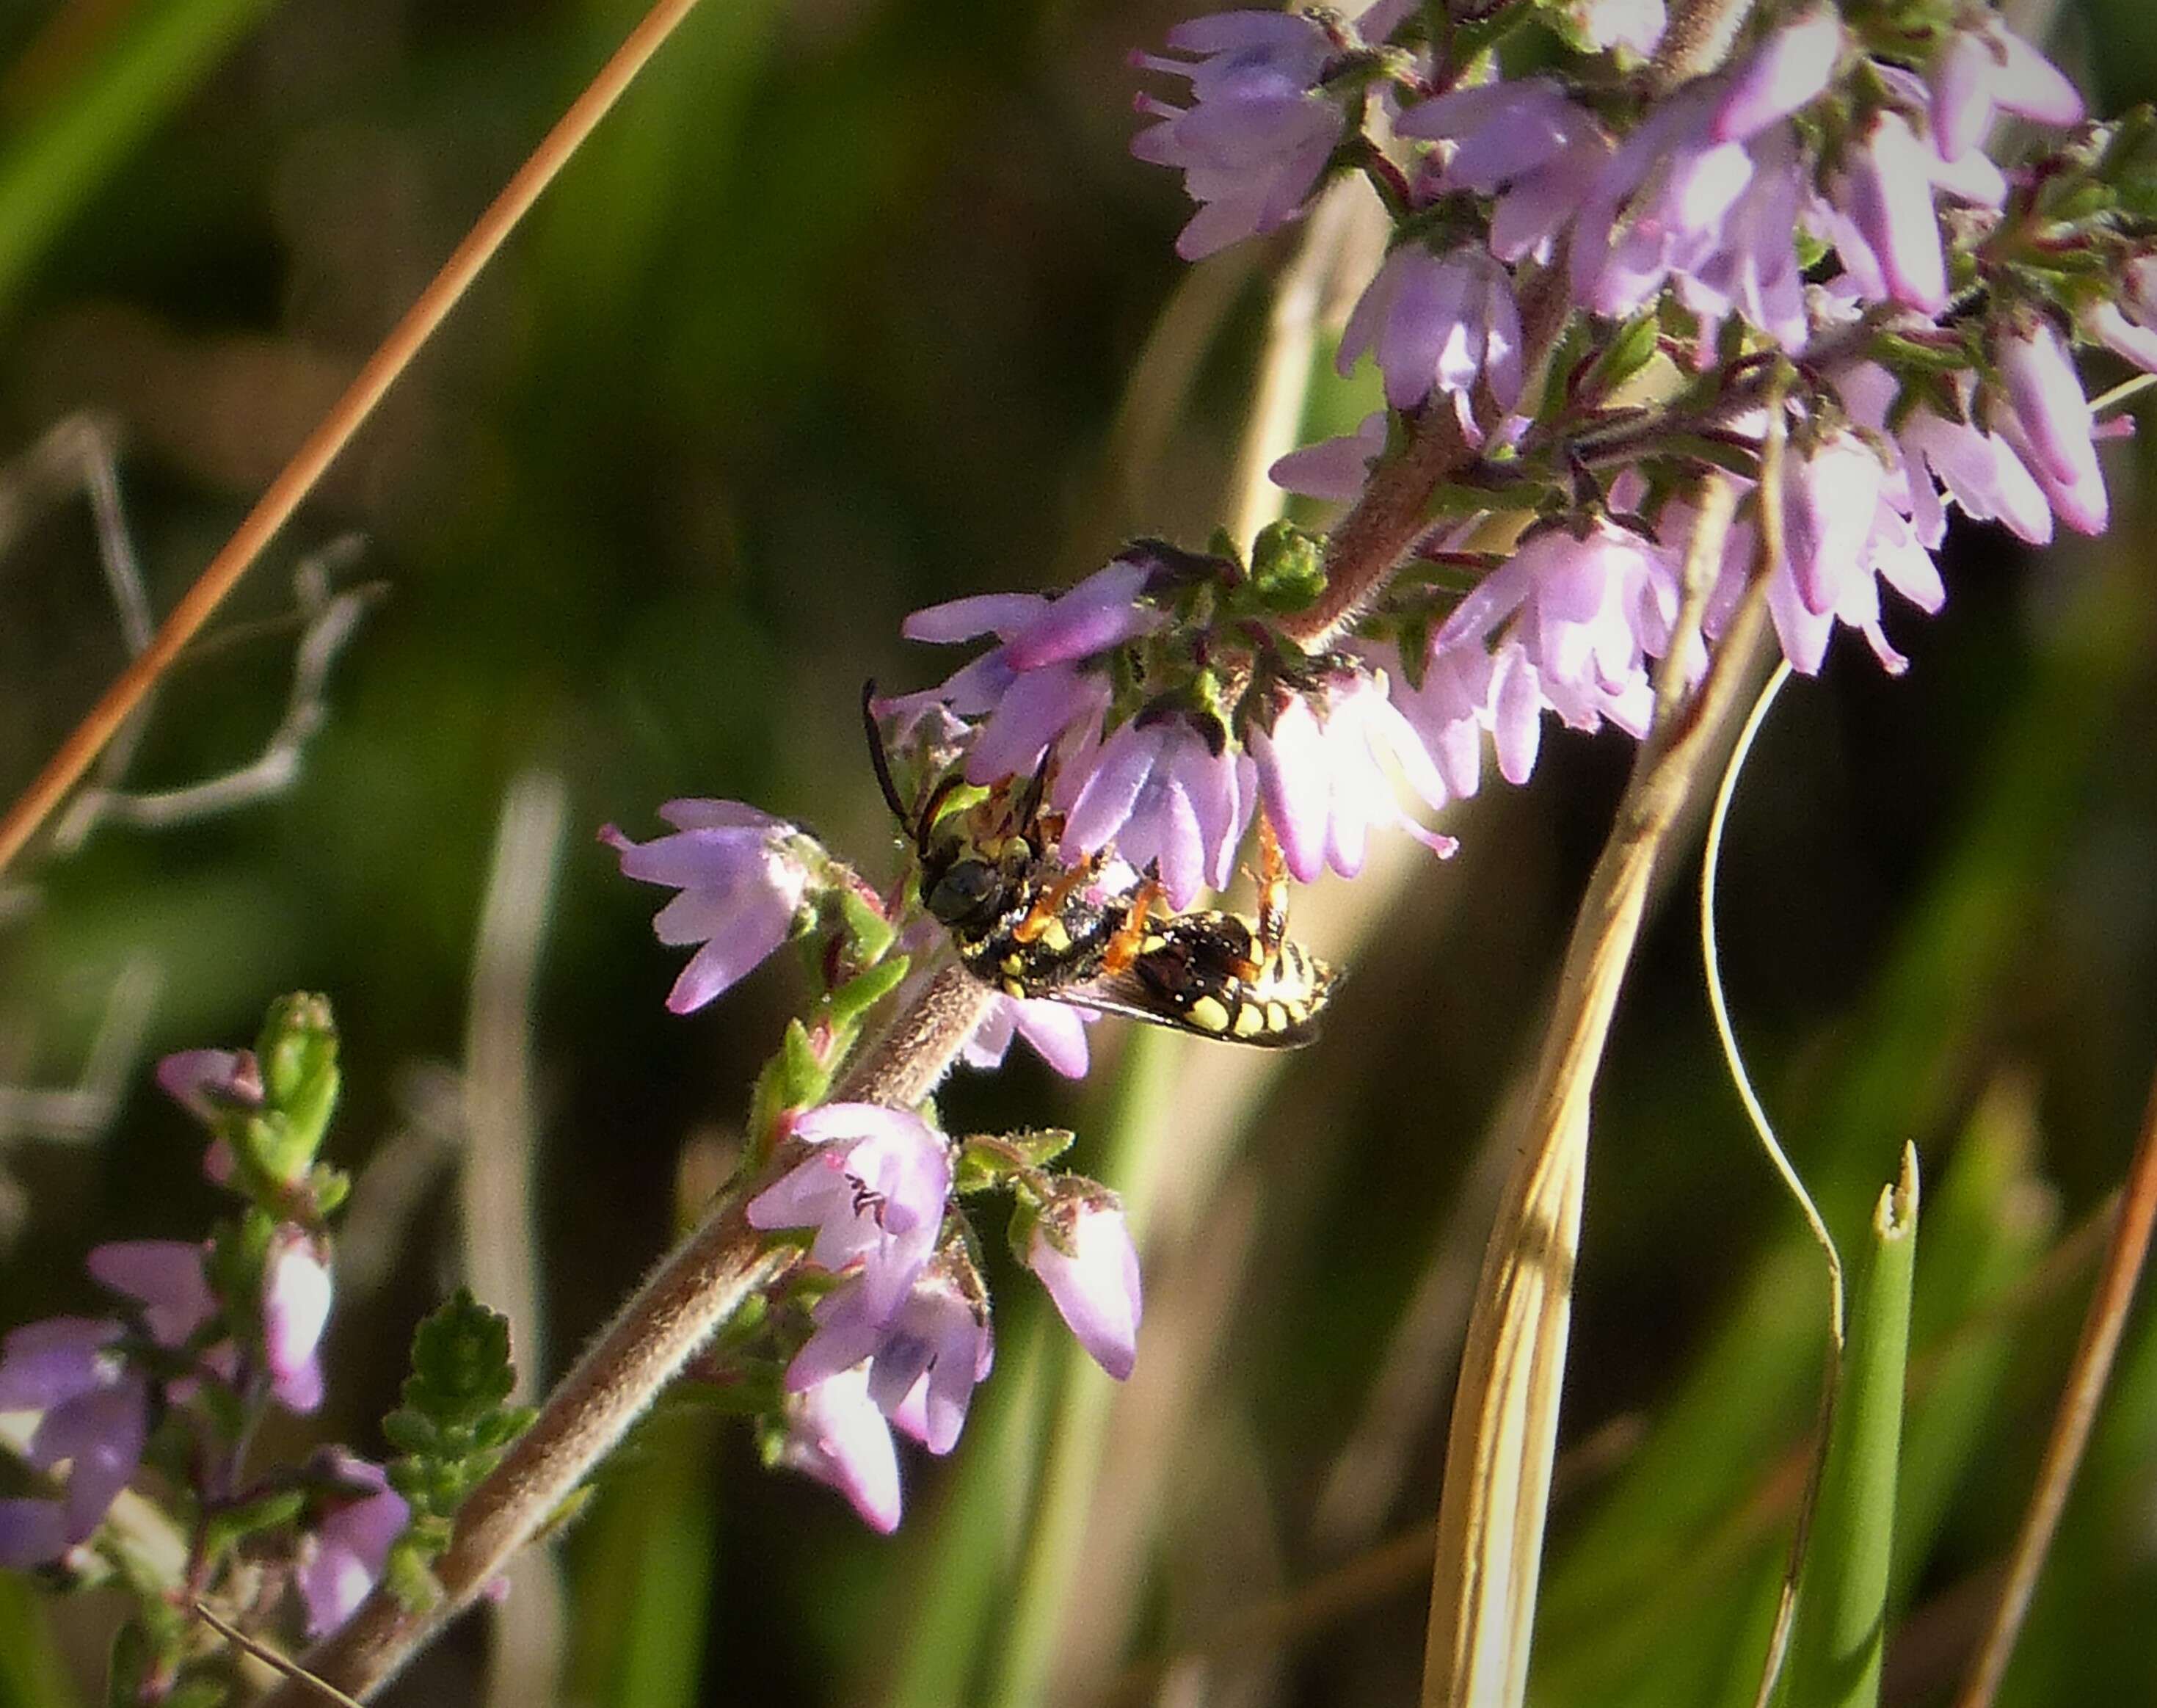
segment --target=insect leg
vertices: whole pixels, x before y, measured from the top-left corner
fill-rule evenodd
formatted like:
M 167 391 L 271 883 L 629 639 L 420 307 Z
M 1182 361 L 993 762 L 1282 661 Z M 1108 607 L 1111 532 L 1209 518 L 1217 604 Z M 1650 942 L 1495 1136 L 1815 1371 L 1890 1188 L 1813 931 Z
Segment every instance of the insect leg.
M 1141 953 L 1147 937 L 1151 913 L 1162 900 L 1163 893 L 1157 877 L 1150 874 L 1133 894 L 1129 912 L 1104 948 L 1101 965 L 1104 975 L 1115 975 L 1127 970 Z

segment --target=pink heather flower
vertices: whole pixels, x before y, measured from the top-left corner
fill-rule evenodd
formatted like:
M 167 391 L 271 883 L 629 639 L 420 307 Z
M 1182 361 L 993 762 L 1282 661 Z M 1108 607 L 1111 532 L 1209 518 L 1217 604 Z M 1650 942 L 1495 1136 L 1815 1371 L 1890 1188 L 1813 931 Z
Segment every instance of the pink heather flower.
M 868 1395 L 867 1367 L 859 1366 L 835 1374 L 801 1392 L 787 1395 L 784 1402 L 786 1433 L 778 1450 L 778 1463 L 829 1487 L 845 1497 L 864 1522 L 883 1535 L 895 1531 L 903 1512 L 898 1464 L 889 1422 Z
M 85 1261 L 90 1273 L 105 1286 L 137 1302 L 145 1326 L 159 1345 L 179 1348 L 215 1314 L 218 1307 L 203 1272 L 203 1248 L 191 1242 L 151 1240 L 109 1242 L 91 1249 Z
M 274 1398 L 286 1410 L 299 1413 L 311 1412 L 320 1405 L 325 1384 L 318 1350 L 332 1306 L 334 1289 L 326 1253 L 314 1237 L 288 1225 L 275 1233 L 265 1264 L 262 1307 L 265 1352 Z
M 1537 741 L 1529 725 L 1547 705 L 1573 728 L 1593 730 L 1606 719 L 1636 736 L 1645 733 L 1654 697 L 1648 662 L 1667 649 L 1679 600 L 1680 563 L 1671 552 L 1600 519 L 1582 539 L 1559 527 L 1536 533 L 1464 599 L 1434 639 L 1434 654 L 1441 656 L 1472 638 L 1495 644 L 1490 713 L 1502 774 L 1517 783 L 1532 764 Z
M 1919 135 L 1902 111 L 1883 109 L 1872 114 L 1809 210 L 1809 220 L 1834 244 L 1848 277 L 1868 301 L 1897 302 L 1933 316 L 1947 306 L 1948 285 L 1934 193 L 1939 191 L 1972 205 L 1997 208 L 2005 201 L 2005 181 L 1990 158 L 1975 151 L 1951 160 L 1943 156 L 1929 134 Z M 1923 86 L 1896 68 L 1875 64 L 1875 74 L 1921 111 Z
M 925 1271 L 888 1324 L 869 1366 L 868 1394 L 890 1418 L 936 1455 L 947 1454 L 957 1443 L 975 1386 L 989 1374 L 994 1346 L 985 1303 L 976 1287 L 966 1287 L 949 1262 L 938 1262 Z
M 1188 80 L 1192 103 L 1187 109 L 1141 95 L 1138 111 L 1160 121 L 1135 136 L 1130 148 L 1138 159 L 1183 171 L 1187 192 L 1201 207 L 1176 239 L 1176 250 L 1187 260 L 1197 260 L 1243 239 L 1278 229 L 1301 213 L 1346 126 L 1342 109 L 1315 87 L 1336 48 L 1323 27 L 1308 15 L 1290 12 L 1238 11 L 1192 19 L 1171 31 L 1169 46 L 1192 59 L 1135 55 L 1135 62 L 1145 69 Z
M 199 1119 L 208 1123 L 231 1109 L 250 1109 L 260 1108 L 265 1094 L 258 1062 L 250 1051 L 198 1049 L 172 1053 L 161 1059 L 155 1073 L 160 1088 Z
M 1054 782 L 1057 802 L 1068 814 L 1063 843 L 1066 855 L 1087 856 L 1113 844 L 1122 859 L 1140 868 L 1157 862 L 1162 885 L 1172 908 L 1187 908 L 1203 886 L 1225 887 L 1233 873 L 1235 854 L 1256 802 L 1248 767 L 1225 743 L 1217 752 L 1187 718 L 1171 714 L 1125 723 L 1082 761 L 1063 768 Z
M 1815 6 L 1769 34 L 1726 82 L 1711 126 L 1715 137 L 1722 141 L 1746 140 L 1808 105 L 1829 87 L 1848 42 L 1839 13 L 1830 5 Z
M 1148 557 L 1120 557 L 1057 598 L 1022 594 L 973 596 L 924 609 L 908 618 L 902 630 L 908 639 L 951 645 L 993 633 L 1001 643 L 931 690 L 878 702 L 877 713 L 907 722 L 937 707 L 978 725 L 968 753 L 966 777 L 981 785 L 1033 771 L 1051 747 L 1068 739 L 1080 740 L 1099 727 L 1112 692 L 1105 673 L 1085 667 L 1098 656 L 1161 626 L 1168 617 L 1142 598 L 1156 566 Z
M 668 995 L 667 1007 L 677 1014 L 688 1013 L 716 998 L 779 948 L 792 933 L 811 876 L 796 827 L 749 806 L 724 800 L 678 800 L 662 806 L 659 815 L 677 831 L 640 845 L 610 825 L 600 831 L 600 839 L 619 852 L 625 876 L 680 890 L 654 918 L 655 934 L 664 944 L 699 944 Z
M 1458 146 L 1438 180 L 1437 188 L 1495 197 L 1490 251 L 1508 264 L 1528 255 L 1547 260 L 1554 237 L 1585 200 L 1612 148 L 1609 139 L 1594 115 L 1573 100 L 1553 78 L 1531 77 L 1457 89 L 1419 104 L 1403 114 L 1395 127 L 1404 136 L 1452 141 Z
M 987 1070 L 1001 1064 L 1015 1036 L 1022 1037 L 1053 1070 L 1068 1078 L 1084 1078 L 1090 1065 L 1087 1026 L 1099 1016 L 1055 1001 L 1016 998 L 991 992 L 984 1018 L 961 1049 L 961 1057 L 972 1068 Z
M 2037 50 L 1995 16 L 1977 27 L 1959 26 L 1933 61 L 1930 80 L 1930 121 L 1942 155 L 1955 160 L 1979 145 L 1992 126 L 1996 111 L 2004 111 L 2047 126 L 2062 126 L 2078 123 L 2085 115 L 2082 98 L 2071 81 Z
M 2109 507 L 2094 448 L 2094 419 L 2065 340 L 2049 320 L 2031 316 L 1997 342 L 1994 352 L 2009 407 L 1996 424 L 2003 436 L 2016 448 L 2063 522 L 2091 535 L 2104 530 Z
M 1710 80 L 1655 109 L 1601 167 L 1579 212 L 1569 254 L 1574 299 L 1595 312 L 1614 316 L 1633 314 L 1668 284 L 1712 332 L 1722 318 L 1737 312 L 1790 348 L 1802 346 L 1807 333 L 1803 286 L 1795 247 L 1796 219 L 1805 198 L 1807 165 L 1792 125 L 1778 122 L 1737 141 L 1720 136 L 1716 122 L 1724 99 L 1722 81 Z
M 1382 409 L 1367 415 L 1354 435 L 1335 437 L 1291 452 L 1275 460 L 1268 473 L 1274 483 L 1288 491 L 1338 503 L 1349 503 L 1359 496 L 1368 479 L 1371 466 L 1384 452 L 1387 434 L 1387 417 Z
M 1884 471 L 1879 458 L 1866 444 L 1852 435 L 1839 433 L 1806 455 L 1793 451 L 1784 458 L 1782 505 L 1785 547 L 1794 586 L 1807 610 L 1816 615 L 1834 610 L 1839 578 L 1858 560 L 1881 501 Z
M 32 1323 L 8 1334 L 0 1358 L 0 1412 L 36 1411 L 42 1413 L 25 1455 L 31 1469 L 49 1473 L 64 1462 L 69 1464 L 64 1498 L 0 1500 L 0 1565 L 20 1569 L 57 1558 L 94 1532 L 113 1500 L 132 1476 L 147 1440 L 149 1391 L 144 1377 L 129 1368 L 112 1345 L 123 1335 L 123 1325 L 111 1320 L 62 1318 Z
M 2157 373 L 2157 256 L 2140 255 L 2126 264 L 2118 300 L 2098 303 L 2086 313 L 2082 327 L 2086 332 L 2126 360 L 2147 372 Z
M 1852 418 L 1892 448 L 1884 495 L 1909 517 L 1919 543 L 1936 549 L 1946 535 L 1945 513 L 1935 481 L 1956 506 L 1975 520 L 1999 520 L 2018 537 L 2032 543 L 2046 543 L 2052 536 L 2052 515 L 2045 494 L 2010 445 L 1971 419 L 1974 381 L 1967 373 L 1955 378 L 1964 419 L 1950 421 L 1923 404 L 1912 410 L 1891 435 L 1887 426 L 1898 389 L 1894 377 L 1876 363 L 1861 363 L 1836 373 L 1834 383 Z
M 1387 693 L 1426 749 L 1451 794 L 1459 800 L 1473 796 L 1480 785 L 1484 731 L 1494 724 L 1495 661 L 1479 638 L 1442 651 L 1429 649 L 1419 686 L 1410 686 L 1405 669 L 1396 667 L 1387 672 Z
M 1061 1316 L 1085 1350 L 1114 1379 L 1125 1380 L 1134 1366 L 1141 1305 L 1140 1267 L 1121 1208 L 1107 1195 L 1085 1189 L 1058 1194 L 1043 1206 L 1028 1238 L 1026 1261 L 1047 1289 Z
M 856 1366 L 867 1364 L 867 1393 L 887 1417 L 940 1455 L 955 1445 L 975 1386 L 991 1368 L 992 1343 L 985 1306 L 977 1285 L 966 1285 L 956 1263 L 944 1257 L 925 1267 L 894 1306 L 880 1309 L 859 1280 L 847 1282 L 819 1301 L 813 1312 L 817 1330 L 789 1365 L 785 1383 L 790 1392 L 804 1392 Z M 917 1407 L 907 1403 L 918 1387 L 923 1390 Z
M 1362 871 L 1372 828 L 1397 826 L 1441 855 L 1451 854 L 1456 844 L 1419 824 L 1400 804 L 1396 779 L 1404 782 L 1431 808 L 1444 806 L 1451 795 L 1414 729 L 1390 701 L 1384 683 L 1358 671 L 1336 678 L 1320 697 L 1291 693 L 1276 715 L 1271 729 L 1253 729 L 1250 743 L 1261 797 L 1290 873 L 1300 882 L 1310 882 L 1328 867 L 1346 877 Z
M 1382 373 L 1387 404 L 1398 410 L 1417 408 L 1434 389 L 1450 399 L 1470 443 L 1482 440 L 1474 407 L 1475 386 L 1481 381 L 1501 410 L 1510 411 L 1519 400 L 1522 383 L 1521 322 L 1510 277 L 1501 266 L 1480 248 L 1460 248 L 1439 256 L 1417 242 L 1396 246 L 1367 288 L 1346 325 L 1336 366 L 1345 378 L 1366 351 L 1372 353 Z
M 339 1486 L 337 1493 L 324 1495 L 324 1511 L 315 1528 L 301 1540 L 296 1582 L 306 1608 L 308 1636 L 318 1639 L 338 1627 L 357 1609 L 382 1572 L 389 1550 L 409 1520 L 408 1504 L 389 1487 L 383 1469 L 341 1448 L 331 1448 L 317 1455 L 317 1466 Z
M 857 1285 L 867 1314 L 879 1325 L 888 1315 L 934 1251 L 951 1186 L 951 1164 L 945 1140 L 917 1115 L 873 1104 L 842 1103 L 808 1110 L 793 1118 L 792 1135 L 816 1146 L 811 1155 L 749 1202 L 748 1222 L 759 1229 L 815 1228 L 811 1259 L 834 1273 L 859 1264 Z M 844 1368 L 864 1355 L 858 1353 L 831 1367 Z M 843 1287 L 824 1302 L 845 1296 Z

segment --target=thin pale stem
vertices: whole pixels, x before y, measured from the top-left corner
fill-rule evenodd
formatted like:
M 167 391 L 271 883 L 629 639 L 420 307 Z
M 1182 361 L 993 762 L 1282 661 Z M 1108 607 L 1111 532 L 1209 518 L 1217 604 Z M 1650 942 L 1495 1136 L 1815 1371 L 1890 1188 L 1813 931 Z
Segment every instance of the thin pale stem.
M 2096 1413 L 2113 1363 L 2125 1320 L 2138 1289 L 2157 1220 L 2157 1085 L 2154 1088 L 2123 1191 L 2121 1210 L 2108 1248 L 1996 1608 L 1954 1708 L 1990 1708 L 2016 1644 L 2072 1483 L 2087 1447 Z
M 513 176 L 174 609 L 148 645 L 116 679 L 0 821 L 0 872 L 7 868 L 234 589 L 456 305 L 484 266 L 659 48 L 694 8 L 698 0 L 659 0 Z

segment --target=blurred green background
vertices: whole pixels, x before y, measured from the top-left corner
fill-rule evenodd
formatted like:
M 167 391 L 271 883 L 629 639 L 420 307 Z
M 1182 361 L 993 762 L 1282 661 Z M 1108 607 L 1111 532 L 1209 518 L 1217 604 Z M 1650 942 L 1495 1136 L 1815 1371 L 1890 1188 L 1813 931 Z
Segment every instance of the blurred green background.
M 903 614 L 959 593 L 1054 584 L 1128 534 L 1200 541 L 1216 520 L 1265 295 L 1225 257 L 1182 287 L 1189 394 L 1140 455 L 1115 421 L 1182 269 L 1171 176 L 1132 162 L 1131 47 L 1158 45 L 1179 10 L 1164 5 L 708 0 L 550 195 L 177 676 L 130 775 L 167 787 L 244 763 L 276 723 L 291 669 L 294 566 L 347 532 L 363 548 L 339 574 L 383 594 L 340 662 L 301 775 L 286 792 L 203 823 L 154 832 L 110 825 L 13 877 L 0 930 L 0 1321 L 86 1307 L 83 1248 L 101 1237 L 192 1235 L 214 1212 L 187 1121 L 148 1089 L 162 1050 L 250 1038 L 267 999 L 294 987 L 334 998 L 350 1087 L 335 1157 L 374 1176 L 319 1428 L 379 1454 L 413 1320 L 464 1273 L 448 1076 L 463 1062 L 480 901 L 512 779 L 535 767 L 562 779 L 566 825 L 533 1003 L 543 1375 L 555 1372 L 664 1247 L 683 1197 L 708 1189 L 753 1075 L 806 985 L 785 965 L 688 1020 L 660 1006 L 678 958 L 652 942 L 654 892 L 623 882 L 597 827 L 646 834 L 677 795 L 743 797 L 799 818 L 887 872 L 889 826 L 862 763 L 858 683 L 919 684 L 950 666 L 897 637 Z M 1300 929 L 1354 972 L 1326 1042 L 1263 1078 L 1265 1063 L 1103 1026 L 1100 1067 L 1075 1091 L 1030 1063 L 961 1081 L 946 1109 L 964 1127 L 1064 1120 L 1148 1217 L 1149 1341 L 1124 1392 L 1038 1332 L 1043 1311 L 1024 1276 L 1001 1275 L 998 1369 L 946 1463 L 908 1460 L 909 1519 L 888 1541 L 867 1535 L 834 1496 L 759 1469 L 746 1430 L 672 1403 L 603 1478 L 594 1511 L 559 1550 L 564 1619 L 468 1621 L 389 1699 L 594 1703 L 1410 1700 L 1419 1669 L 1430 1515 L 1454 1344 L 1502 1164 L 1484 1134 L 1533 1040 L 1573 903 L 1622 783 L 1627 745 L 1553 733 L 1526 790 L 1492 783 L 1442 866 L 1408 848 L 1359 883 L 1309 894 Z M 1950 604 L 1888 625 L 1914 666 L 1900 682 L 1839 641 L 1825 677 L 1787 693 L 1756 754 L 1731 831 L 1723 877 L 1726 977 L 1758 1082 L 1834 1221 L 1851 1229 L 1912 1140 L 1928 1172 L 1888 1700 L 1940 1700 L 1970 1646 L 2026 1490 L 2157 1051 L 2157 587 L 2146 459 L 2111 454 L 2115 527 L 2098 543 L 2019 553 L 2000 536 L 1950 541 Z M 116 427 L 131 533 L 157 609 L 186 585 L 462 230 L 636 17 L 631 3 L 408 4 L 408 0 L 60 0 L 0 13 L 0 455 L 85 409 Z M 1690 869 L 1649 934 L 1603 1083 L 1535 1695 L 1547 1704 L 1748 1702 L 1816 1385 L 1821 1282 L 1725 1081 L 1707 1019 L 1686 892 Z M 2157 1694 L 2157 1335 L 2139 1319 L 2005 1700 L 2146 1701 Z M 30 505 L 16 476 L 0 486 L 0 793 L 24 783 L 125 656 L 80 500 Z M 0 1587 L 0 1702 L 90 1701 L 113 1609 Z M 2102 0 L 2063 18 L 2057 40 L 2103 110 L 2157 89 L 2157 18 L 2135 0 Z M 131 968 L 155 975 L 115 1113 L 70 1137 L 26 1093 L 81 1074 Z

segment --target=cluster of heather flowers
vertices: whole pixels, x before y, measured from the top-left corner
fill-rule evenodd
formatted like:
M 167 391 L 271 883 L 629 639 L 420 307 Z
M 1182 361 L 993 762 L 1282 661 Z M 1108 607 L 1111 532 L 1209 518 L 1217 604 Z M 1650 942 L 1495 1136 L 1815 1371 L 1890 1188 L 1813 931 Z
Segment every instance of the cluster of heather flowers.
M 1375 834 L 1395 829 L 1448 852 L 1431 816 L 1480 788 L 1487 756 L 1508 783 L 1529 779 L 1549 724 L 1646 735 L 1661 693 L 1696 684 L 1739 623 L 1762 611 L 1790 666 L 1812 675 L 1846 629 L 1891 672 L 1906 667 L 1890 630 L 1944 604 L 1938 559 L 1953 511 L 2035 543 L 2108 520 L 2098 443 L 2118 430 L 2089 400 L 2108 365 L 2157 373 L 2157 129 L 2146 114 L 2093 126 L 2069 79 L 1979 0 L 1758 5 L 1722 65 L 1688 75 L 1659 60 L 1661 8 L 1523 0 L 1409 6 L 1387 0 L 1353 19 L 1331 9 L 1227 12 L 1179 25 L 1162 55 L 1140 55 L 1139 158 L 1178 170 L 1196 208 L 1176 246 L 1192 260 L 1292 226 L 1337 180 L 1361 178 L 1393 227 L 1339 341 L 1341 373 L 1372 364 L 1383 405 L 1356 434 L 1291 452 L 1272 471 L 1286 491 L 1349 510 L 1332 534 L 1286 522 L 1197 549 L 1142 539 L 1063 593 L 982 593 L 914 613 L 907 638 L 976 651 L 936 687 L 871 702 L 884 784 L 903 817 L 1021 826 L 1063 872 L 1181 910 L 1230 883 L 1261 829 L 1294 881 L 1360 872 Z M 898 1513 L 888 1424 L 947 1449 L 990 1354 L 986 1298 L 955 1195 L 975 1162 L 917 1113 L 817 1104 L 867 1001 L 888 993 L 893 942 L 918 959 L 940 948 L 913 872 L 879 892 L 791 825 L 733 803 L 679 801 L 662 810 L 675 832 L 641 846 L 610 831 L 628 875 L 680 891 L 657 918 L 663 941 L 698 947 L 670 1001 L 694 1009 L 790 938 L 808 942 L 826 994 L 802 1038 L 795 1098 L 766 1108 L 773 1136 L 811 1150 L 752 1206 L 759 1227 L 814 1230 L 775 1457 L 839 1484 L 879 1526 Z M 1137 1272 L 1111 1200 L 1011 1148 L 993 1180 L 1017 1196 L 1020 1249 L 1095 1356 L 1121 1375 L 1136 1314 Z M 986 1066 L 1022 1034 L 1063 1073 L 1084 1072 L 1087 1041 L 1072 1007 L 995 992 L 963 1057 Z
M 347 1192 L 346 1176 L 317 1160 L 337 1090 L 336 1037 L 321 998 L 293 997 L 275 1007 L 255 1051 L 195 1050 L 166 1058 L 158 1083 L 209 1130 L 203 1172 L 240 1201 L 204 1241 L 139 1240 L 103 1244 L 88 1253 L 86 1269 L 109 1299 L 99 1314 L 59 1317 L 14 1328 L 0 1344 L 0 1413 L 20 1414 L 20 1459 L 41 1487 L 0 1502 L 0 1565 L 46 1568 L 81 1582 L 116 1582 L 137 1590 L 152 1611 L 177 1596 L 223 1603 L 233 1615 L 266 1621 L 288 1592 L 297 1596 L 305 1631 L 318 1636 L 346 1618 L 377 1578 L 408 1515 L 381 1467 L 332 1446 L 296 1467 L 254 1464 L 249 1446 L 269 1412 L 312 1413 L 324 1397 L 321 1348 L 333 1299 L 328 1221 Z M 143 1691 L 169 1690 L 192 1654 L 186 1623 L 146 1617 Z M 178 1533 L 185 1551 L 178 1579 L 166 1582 L 151 1540 L 161 1526 Z M 138 1482 L 152 1491 L 131 1525 L 116 1505 Z
M 903 984 L 923 931 L 900 932 L 905 896 L 883 896 L 798 828 L 735 802 L 683 800 L 661 810 L 673 832 L 640 845 L 610 826 L 603 833 L 631 876 L 678 890 L 656 921 L 662 940 L 700 944 L 668 1001 L 680 1012 L 703 1006 L 789 940 L 798 941 L 825 992 L 760 1079 L 750 1127 L 754 1160 L 776 1175 L 745 1206 L 750 1226 L 802 1246 L 804 1259 L 754 1344 L 728 1345 L 715 1374 L 761 1416 L 766 1458 L 834 1487 L 879 1531 L 896 1528 L 903 1506 L 894 1430 L 944 1455 L 957 1443 L 975 1386 L 990 1373 L 993 1343 L 989 1296 L 966 1198 L 994 1194 L 1010 1200 L 1009 1240 L 1015 1257 L 1037 1275 L 1082 1346 L 1114 1377 L 1127 1376 L 1135 1361 L 1140 1302 L 1138 1259 L 1115 1196 L 1093 1181 L 1048 1166 L 1073 1140 L 1063 1129 L 954 1138 L 924 1111 L 825 1098 L 870 1009 Z M 995 1065 L 1015 1033 L 1028 1037 L 1053 1067 L 1077 1074 L 1087 1067 L 1086 1041 L 1074 1011 L 1058 1004 L 984 994 L 985 1015 L 963 1050 L 977 1065 Z

